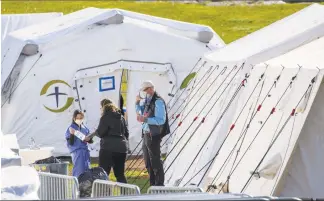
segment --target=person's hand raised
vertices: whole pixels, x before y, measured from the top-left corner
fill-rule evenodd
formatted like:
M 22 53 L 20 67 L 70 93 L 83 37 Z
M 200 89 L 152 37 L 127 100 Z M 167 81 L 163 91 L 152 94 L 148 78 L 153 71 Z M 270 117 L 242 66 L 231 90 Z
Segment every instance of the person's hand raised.
M 88 142 L 92 139 L 88 136 L 86 136 L 84 140 L 86 142 Z
M 141 99 L 139 95 L 137 95 L 136 98 L 136 103 L 139 103 Z
M 138 115 L 137 116 L 137 121 L 140 122 L 144 122 L 144 116 Z

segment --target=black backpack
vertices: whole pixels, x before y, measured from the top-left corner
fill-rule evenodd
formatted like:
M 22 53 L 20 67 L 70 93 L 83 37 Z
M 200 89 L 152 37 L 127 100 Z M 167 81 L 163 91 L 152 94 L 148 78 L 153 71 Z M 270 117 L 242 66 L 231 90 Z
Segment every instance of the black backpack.
M 87 197 L 91 197 L 92 189 L 93 182 L 97 179 L 104 180 L 108 180 L 108 176 L 104 169 L 100 167 L 96 167 L 88 170 L 81 174 L 78 178 L 80 195 L 81 198 Z

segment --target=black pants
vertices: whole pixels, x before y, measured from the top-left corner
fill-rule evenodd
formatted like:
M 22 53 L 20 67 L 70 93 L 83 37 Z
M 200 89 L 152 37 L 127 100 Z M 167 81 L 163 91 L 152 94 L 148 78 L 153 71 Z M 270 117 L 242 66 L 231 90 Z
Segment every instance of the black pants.
M 124 173 L 125 169 L 126 153 L 122 153 L 107 151 L 109 150 L 100 149 L 99 156 L 99 166 L 103 168 L 106 172 L 108 176 L 109 176 L 111 169 L 112 166 L 113 168 L 114 174 L 118 182 L 125 183 L 127 183 L 127 181 Z
M 161 149 L 160 151 L 161 137 L 159 136 L 152 136 L 148 134 L 144 134 L 143 139 L 143 145 L 142 143 L 145 163 L 147 169 L 149 174 L 150 180 L 150 185 L 153 186 L 164 186 L 164 175 L 163 164 L 161 158 Z

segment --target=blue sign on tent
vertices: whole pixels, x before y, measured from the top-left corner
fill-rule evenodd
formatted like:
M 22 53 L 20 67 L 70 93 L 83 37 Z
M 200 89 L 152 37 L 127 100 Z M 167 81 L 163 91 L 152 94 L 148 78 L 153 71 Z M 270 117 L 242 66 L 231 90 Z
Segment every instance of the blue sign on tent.
M 115 90 L 115 78 L 114 76 L 111 76 L 107 77 L 103 77 L 99 78 L 99 92 L 114 90 Z

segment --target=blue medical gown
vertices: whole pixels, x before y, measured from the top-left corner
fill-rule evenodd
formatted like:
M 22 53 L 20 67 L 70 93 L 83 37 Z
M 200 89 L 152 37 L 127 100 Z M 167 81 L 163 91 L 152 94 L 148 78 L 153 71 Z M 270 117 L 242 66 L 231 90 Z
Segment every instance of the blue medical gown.
M 90 133 L 88 128 L 87 128 L 83 125 L 82 124 L 80 128 L 77 124 L 73 123 L 72 123 L 69 128 L 67 130 L 65 135 L 67 142 L 67 146 L 71 154 L 73 166 L 72 175 L 76 177 L 77 177 L 85 171 L 90 169 L 90 154 L 88 148 L 87 142 L 84 142 L 75 136 L 72 136 L 69 130 L 70 127 L 74 129 L 79 131 L 87 136 Z M 73 144 L 70 144 L 70 141 L 71 135 L 73 139 L 74 137 Z

